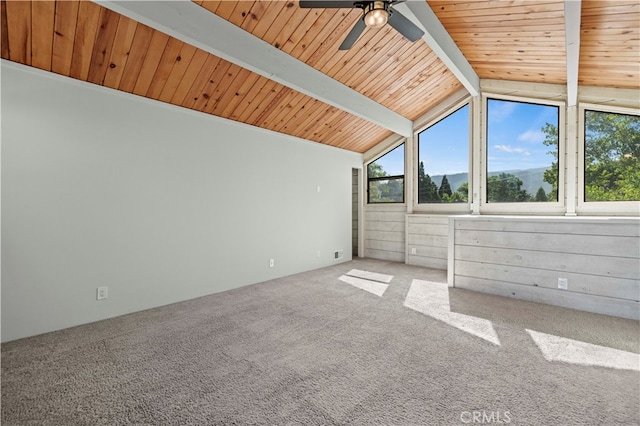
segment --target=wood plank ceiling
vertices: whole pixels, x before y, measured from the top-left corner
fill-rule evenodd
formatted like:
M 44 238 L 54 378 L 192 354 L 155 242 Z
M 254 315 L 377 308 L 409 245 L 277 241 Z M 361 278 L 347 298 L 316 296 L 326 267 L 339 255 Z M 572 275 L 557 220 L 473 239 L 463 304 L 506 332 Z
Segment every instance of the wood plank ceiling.
M 567 80 L 566 67 L 564 1 L 509 1 L 501 0 L 479 1 L 428 0 L 429 4 L 467 59 L 481 78 L 564 84 Z M 640 2 L 636 0 L 582 0 L 581 15 L 579 77 L 579 85 L 638 89 L 640 85 Z
M 28 1 L 2 0 L 1 55 L 4 59 L 122 91 L 329 145 L 362 153 L 393 133 L 389 130 L 227 61 L 89 1 Z M 378 30 L 367 30 L 350 51 L 339 51 L 338 47 L 361 13 L 352 9 L 300 9 L 296 1 L 263 1 L 195 1 L 202 6 L 202 13 L 214 13 L 321 72 L 410 120 L 415 120 L 448 96 L 461 89 L 462 85 L 423 40 L 410 43 L 388 26 Z M 496 0 L 466 1 L 428 0 L 430 6 L 474 69 L 481 78 L 566 84 L 564 1 Z M 583 0 L 579 78 L 581 85 L 640 89 L 639 5 L 637 0 Z

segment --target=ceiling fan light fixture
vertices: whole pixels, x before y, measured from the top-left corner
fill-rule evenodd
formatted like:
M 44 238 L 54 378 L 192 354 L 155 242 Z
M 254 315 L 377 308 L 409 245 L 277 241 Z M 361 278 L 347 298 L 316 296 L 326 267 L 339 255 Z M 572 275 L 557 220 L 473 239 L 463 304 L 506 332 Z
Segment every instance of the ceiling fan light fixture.
M 366 6 L 365 11 L 364 17 L 364 21 L 367 27 L 374 28 L 379 28 L 383 26 L 388 22 L 389 14 L 387 2 L 381 1 L 373 1 Z

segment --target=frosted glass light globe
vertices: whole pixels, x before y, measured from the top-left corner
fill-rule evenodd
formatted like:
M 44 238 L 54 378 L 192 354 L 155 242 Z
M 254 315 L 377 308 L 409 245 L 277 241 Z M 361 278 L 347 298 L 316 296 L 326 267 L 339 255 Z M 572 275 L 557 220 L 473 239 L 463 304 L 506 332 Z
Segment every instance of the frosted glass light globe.
M 364 21 L 367 27 L 374 28 L 379 28 L 385 25 L 387 22 L 389 15 L 388 11 L 385 8 L 384 2 L 376 1 L 371 4 L 366 12 L 364 17 Z

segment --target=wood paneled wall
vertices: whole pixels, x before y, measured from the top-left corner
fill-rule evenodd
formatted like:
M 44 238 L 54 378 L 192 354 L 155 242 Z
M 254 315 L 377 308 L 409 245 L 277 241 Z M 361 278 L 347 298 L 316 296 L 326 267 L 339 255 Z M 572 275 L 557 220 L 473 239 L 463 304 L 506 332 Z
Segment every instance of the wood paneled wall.
M 453 256 L 449 258 L 449 284 L 456 287 L 628 318 L 640 319 L 640 218 L 603 219 L 591 218 L 558 218 L 455 216 L 450 218 L 450 230 L 453 240 Z M 558 288 L 558 278 L 568 278 L 568 290 Z
M 406 216 L 407 264 L 414 265 L 443 270 L 447 270 L 448 240 L 449 220 L 447 215 L 436 215 L 410 214 Z
M 405 223 L 406 207 L 403 205 L 367 204 L 365 208 L 365 257 L 377 259 L 401 262 L 405 262 Z

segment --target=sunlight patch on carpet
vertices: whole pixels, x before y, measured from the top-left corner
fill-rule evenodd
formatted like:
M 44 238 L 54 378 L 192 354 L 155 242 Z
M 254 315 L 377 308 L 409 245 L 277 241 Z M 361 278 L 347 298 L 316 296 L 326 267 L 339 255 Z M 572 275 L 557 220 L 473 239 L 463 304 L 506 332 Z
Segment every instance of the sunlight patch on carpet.
M 475 317 L 455 312 L 451 312 L 449 302 L 448 285 L 445 283 L 438 283 L 414 279 L 408 292 L 404 302 L 404 306 L 443 322 L 465 332 L 481 338 L 493 344 L 500 346 L 500 342 L 491 322 L 485 319 Z
M 640 355 L 635 353 L 629 352 L 552 335 L 527 329 L 527 333 L 529 334 L 541 351 L 544 357 L 549 361 L 559 361 L 574 364 L 592 366 L 597 366 L 620 369 L 640 371 Z
M 389 275 L 372 272 L 355 269 L 353 269 L 345 274 L 352 277 L 361 278 L 366 280 L 375 281 L 383 283 L 389 284 L 393 278 L 393 276 Z
M 340 277 L 339 276 L 339 280 L 376 295 L 381 297 L 387 289 L 388 285 L 380 282 L 344 275 Z

